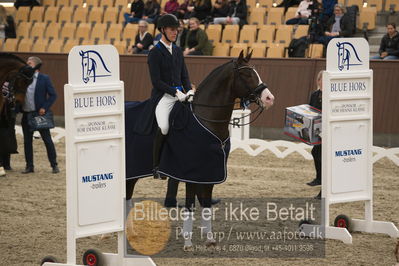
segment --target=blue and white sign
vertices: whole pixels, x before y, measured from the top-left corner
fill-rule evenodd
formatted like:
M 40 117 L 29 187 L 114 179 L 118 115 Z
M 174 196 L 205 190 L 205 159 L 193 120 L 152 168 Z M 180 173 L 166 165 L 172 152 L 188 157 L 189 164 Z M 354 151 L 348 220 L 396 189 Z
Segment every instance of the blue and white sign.
M 365 70 L 369 70 L 369 46 L 367 41 L 363 38 L 349 38 L 345 39 L 341 38 L 333 38 L 329 43 L 327 49 L 327 71 L 344 73 L 354 71 Z

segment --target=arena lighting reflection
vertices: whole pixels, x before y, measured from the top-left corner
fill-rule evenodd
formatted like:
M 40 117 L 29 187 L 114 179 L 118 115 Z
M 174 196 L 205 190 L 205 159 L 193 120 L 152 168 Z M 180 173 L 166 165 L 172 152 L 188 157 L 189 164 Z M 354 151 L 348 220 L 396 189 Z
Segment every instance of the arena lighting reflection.
M 4 6 L 5 7 L 13 7 L 14 6 L 14 2 L 1 2 L 0 0 L 0 5 Z

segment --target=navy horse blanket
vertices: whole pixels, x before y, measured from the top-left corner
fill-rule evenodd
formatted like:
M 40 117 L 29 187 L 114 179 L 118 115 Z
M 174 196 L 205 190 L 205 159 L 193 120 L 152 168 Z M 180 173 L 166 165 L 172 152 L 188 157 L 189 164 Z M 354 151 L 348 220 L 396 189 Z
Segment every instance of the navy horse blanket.
M 177 102 L 176 103 L 170 115 L 170 127 L 168 135 L 163 147 L 160 161 L 159 170 L 162 175 L 184 182 L 206 184 L 216 184 L 224 182 L 227 177 L 227 161 L 230 148 L 230 137 L 223 141 L 221 140 L 203 125 L 193 113 L 190 104 Z M 152 156 L 153 148 L 153 140 L 156 132 L 157 126 L 155 122 L 150 134 L 144 134 L 135 130 L 138 126 L 137 123 L 142 119 L 138 119 L 141 115 L 145 115 L 146 105 L 149 101 L 143 102 L 129 102 L 125 103 L 125 108 L 126 178 L 132 179 L 152 176 L 153 164 Z

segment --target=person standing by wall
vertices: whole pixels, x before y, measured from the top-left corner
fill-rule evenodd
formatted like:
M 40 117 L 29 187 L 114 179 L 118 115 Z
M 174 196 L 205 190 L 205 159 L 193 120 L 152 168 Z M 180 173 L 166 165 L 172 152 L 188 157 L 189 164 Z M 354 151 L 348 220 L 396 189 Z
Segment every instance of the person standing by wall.
M 37 57 L 28 57 L 27 63 L 29 66 L 34 67 L 39 66 L 34 75 L 32 83 L 28 87 L 25 98 L 25 102 L 23 108 L 23 114 L 21 123 L 24 137 L 24 148 L 26 164 L 26 167 L 22 174 L 34 173 L 33 152 L 33 147 L 32 143 L 33 137 L 33 132 L 28 123 L 28 119 L 33 112 L 38 112 L 39 115 L 44 115 L 50 108 L 57 98 L 56 92 L 48 76 L 39 72 L 40 67 L 42 63 L 41 59 Z M 49 161 L 54 174 L 59 173 L 58 163 L 57 163 L 55 147 L 50 134 L 50 129 L 41 129 L 39 132 L 45 144 Z

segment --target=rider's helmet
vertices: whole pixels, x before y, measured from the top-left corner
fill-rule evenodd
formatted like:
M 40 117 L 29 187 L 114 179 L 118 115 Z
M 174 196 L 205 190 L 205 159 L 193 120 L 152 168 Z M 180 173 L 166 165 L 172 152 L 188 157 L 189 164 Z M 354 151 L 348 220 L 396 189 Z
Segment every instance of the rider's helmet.
M 175 27 L 175 28 L 179 27 L 179 22 L 175 15 L 169 14 L 168 14 L 161 16 L 158 20 L 157 25 L 158 31 L 159 29 L 162 33 L 161 29 L 167 27 Z

